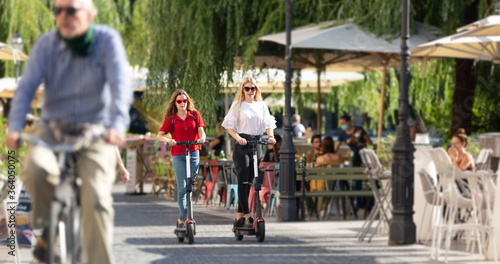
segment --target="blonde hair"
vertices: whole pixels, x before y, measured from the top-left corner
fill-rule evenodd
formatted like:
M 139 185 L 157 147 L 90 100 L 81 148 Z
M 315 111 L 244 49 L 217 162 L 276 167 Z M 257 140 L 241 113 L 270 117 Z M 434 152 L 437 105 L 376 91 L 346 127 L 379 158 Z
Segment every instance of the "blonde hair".
M 182 90 L 176 90 L 172 95 L 167 105 L 164 116 L 164 121 L 166 121 L 168 117 L 177 113 L 178 111 L 175 101 L 178 96 L 180 95 L 184 95 L 187 97 L 188 101 L 187 110 L 193 111 L 197 110 L 195 108 L 194 102 L 187 93 L 186 91 Z
M 249 83 L 252 83 L 256 88 L 256 92 L 254 97 L 254 101 L 263 101 L 262 96 L 259 88 L 255 81 L 252 77 L 245 77 L 242 82 L 240 88 L 236 94 L 233 105 L 230 110 L 230 112 L 233 107 L 238 106 L 237 121 L 239 124 L 240 114 L 240 108 L 241 102 L 245 101 L 245 94 L 243 91 L 245 85 Z

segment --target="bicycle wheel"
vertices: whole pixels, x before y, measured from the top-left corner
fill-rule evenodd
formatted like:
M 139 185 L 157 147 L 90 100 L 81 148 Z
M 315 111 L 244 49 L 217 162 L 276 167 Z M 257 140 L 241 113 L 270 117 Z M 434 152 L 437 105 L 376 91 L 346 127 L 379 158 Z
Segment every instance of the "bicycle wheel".
M 60 229 L 59 230 L 61 220 L 60 218 L 62 214 L 62 203 L 55 201 L 51 202 L 50 213 L 49 235 L 48 240 L 48 255 L 47 259 L 49 264 L 58 263 L 61 253 L 60 243 L 57 243 L 57 237 L 59 233 Z
M 68 259 L 73 263 L 79 263 L 81 255 L 81 233 L 80 218 L 81 212 L 80 207 L 74 202 L 70 208 L 68 216 L 66 223 L 68 223 L 68 232 L 66 233 L 68 246 Z

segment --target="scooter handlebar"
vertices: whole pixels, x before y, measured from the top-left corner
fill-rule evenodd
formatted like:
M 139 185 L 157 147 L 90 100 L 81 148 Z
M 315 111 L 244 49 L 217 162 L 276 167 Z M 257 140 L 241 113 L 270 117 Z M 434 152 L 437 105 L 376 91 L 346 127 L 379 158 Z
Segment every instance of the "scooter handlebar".
M 176 141 L 176 144 L 174 145 L 203 145 L 203 143 L 199 143 L 195 141 Z

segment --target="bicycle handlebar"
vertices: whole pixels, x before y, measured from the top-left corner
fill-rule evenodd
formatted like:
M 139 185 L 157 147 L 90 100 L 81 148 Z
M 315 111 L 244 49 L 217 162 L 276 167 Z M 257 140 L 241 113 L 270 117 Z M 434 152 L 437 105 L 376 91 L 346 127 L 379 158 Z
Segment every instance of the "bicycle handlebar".
M 100 134 L 94 135 L 88 140 L 80 140 L 76 142 L 77 143 L 71 145 L 67 144 L 60 144 L 52 145 L 37 137 L 29 134 L 21 134 L 21 135 L 20 139 L 18 143 L 19 147 L 24 141 L 31 142 L 44 148 L 51 150 L 55 152 L 75 152 L 81 149 L 85 144 L 85 143 L 92 142 L 96 140 L 105 136 L 105 134 Z

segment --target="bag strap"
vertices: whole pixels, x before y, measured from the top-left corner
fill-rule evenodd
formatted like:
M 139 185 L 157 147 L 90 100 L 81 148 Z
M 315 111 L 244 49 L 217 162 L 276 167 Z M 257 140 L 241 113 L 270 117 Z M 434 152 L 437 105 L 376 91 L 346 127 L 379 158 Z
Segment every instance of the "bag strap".
M 175 118 L 172 118 L 172 137 L 175 132 Z M 192 111 L 193 116 L 195 120 L 196 128 L 198 127 L 197 116 L 195 113 L 197 111 Z

